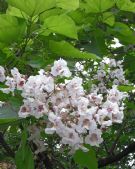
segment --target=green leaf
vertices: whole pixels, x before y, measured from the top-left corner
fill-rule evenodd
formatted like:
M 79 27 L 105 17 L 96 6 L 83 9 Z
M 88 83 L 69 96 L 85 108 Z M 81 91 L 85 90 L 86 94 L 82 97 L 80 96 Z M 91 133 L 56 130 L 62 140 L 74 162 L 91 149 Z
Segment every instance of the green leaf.
M 75 21 L 75 24 L 76 22 L 78 26 L 79 25 L 83 26 L 84 23 L 89 23 L 87 21 L 87 17 L 90 23 L 90 15 L 88 18 L 88 14 L 84 13 L 86 12 L 81 10 L 75 10 L 77 11 L 72 11 L 67 14 Z
M 8 122 L 9 125 L 8 126 L 17 121 L 16 120 L 16 119 L 13 118 L 3 119 L 0 118 L 0 125 L 7 124 Z M 1 113 L 0 115 L 1 117 Z
M 117 0 L 116 3 L 117 7 L 121 10 L 131 12 L 135 12 L 135 2 L 133 2 L 130 0 Z
M 124 85 L 120 85 L 118 88 L 119 90 L 125 92 L 129 92 L 133 90 L 135 90 L 135 87 L 133 86 Z
M 18 169 L 32 169 L 36 168 L 34 166 L 34 157 L 32 152 L 28 144 L 27 143 L 27 139 L 28 135 L 27 133 L 27 129 L 25 129 L 22 133 L 21 144 L 17 152 L 16 153 L 15 157 L 15 161 L 17 168 Z
M 22 38 L 25 32 L 26 28 L 26 22 L 25 24 L 24 20 L 20 19 L 17 19 L 16 17 L 4 14 L 2 15 L 0 15 L 0 41 L 4 43 L 10 43 L 18 41 L 21 37 Z
M 28 136 L 27 129 L 24 129 L 24 131 L 22 133 L 21 143 L 22 147 L 26 147 L 25 146 L 27 143 L 27 138 Z
M 77 28 L 74 22 L 69 16 L 65 15 L 55 15 L 57 16 L 52 16 L 48 18 L 44 21 L 43 29 L 45 29 L 51 31 L 52 33 L 56 33 L 67 36 L 68 37 L 76 39 L 78 38 L 77 33 Z
M 133 102 L 126 102 L 126 104 L 128 107 L 128 109 L 132 109 L 135 110 L 135 103 Z
M 88 152 L 84 152 L 81 150 L 77 150 L 74 155 L 74 159 L 76 163 L 80 165 L 82 167 L 87 167 L 89 169 L 98 169 L 98 165 L 95 152 L 91 147 Z
M 113 13 L 111 12 L 107 12 L 103 13 L 103 23 L 105 23 L 111 26 L 113 26 L 115 22 L 115 18 Z
M 107 10 L 113 6 L 115 2 L 114 0 L 85 0 L 86 3 L 83 4 L 83 6 L 85 9 L 87 13 L 98 13 L 103 12 Z
M 5 64 L 5 61 L 7 56 L 1 49 L 0 52 L 0 64 L 3 65 Z M 0 48 L 2 49 L 1 45 Z
M 16 97 L 12 96 L 9 94 L 5 94 L 0 91 L 0 97 L 3 102 L 5 102 L 1 108 L 0 106 L 0 124 L 6 124 L 4 123 L 14 122 L 20 119 L 18 117 L 18 112 L 20 108 L 20 107 L 22 104 L 22 98 L 20 95 L 20 99 L 16 94 Z
M 63 14 L 61 13 L 65 12 L 65 10 L 57 8 L 54 9 L 51 9 L 47 11 L 46 11 L 40 15 L 40 20 L 43 21 L 47 18 L 51 16 Z
M 37 56 L 32 55 L 34 56 L 31 56 L 29 62 L 28 60 L 27 64 L 34 68 L 43 68 L 45 64 L 45 61 L 47 60 L 43 59 L 45 58 L 39 55 L 39 56 L 36 55 Z
M 79 8 L 79 0 L 56 0 L 56 6 L 67 10 L 77 10 L 75 9 Z
M 38 15 L 46 10 L 47 10 L 55 6 L 55 0 L 37 0 L 39 1 L 35 0 L 20 0 L 22 1 L 18 0 L 8 0 L 8 2 L 10 5 L 19 9 L 22 11 L 23 11 L 30 16 L 33 16 Z
M 100 58 L 94 54 L 85 52 L 82 52 L 78 49 L 73 46 L 69 43 L 65 41 L 58 42 L 51 40 L 49 43 L 49 47 L 52 52 L 60 56 L 75 58 L 86 59 L 91 59 L 96 60 Z
M 83 45 L 84 49 L 88 50 L 86 51 L 92 51 L 90 52 L 94 53 L 99 56 L 102 57 L 108 54 L 107 47 L 105 42 L 105 38 L 106 32 L 105 32 L 102 30 L 97 28 L 97 29 L 93 31 L 90 35 L 90 39 L 91 43 L 89 44 L 87 44 Z
M 18 17 L 22 18 L 26 18 L 29 16 L 27 15 L 19 9 L 11 6 L 8 6 L 8 8 L 6 12 L 6 14 Z
M 15 161 L 17 168 L 18 169 L 34 169 L 34 157 L 30 148 L 28 145 L 23 146 L 25 145 L 22 146 L 20 147 L 17 152 L 15 156 Z
M 125 69 L 128 69 L 131 73 L 132 71 L 134 75 L 135 73 L 135 64 L 134 66 L 135 60 L 135 55 L 134 51 L 129 53 L 128 51 L 128 53 L 125 57 L 124 65 Z
M 16 121 L 18 117 L 17 114 L 17 112 L 13 110 L 13 108 L 9 105 L 3 105 L 0 109 L 0 124 L 3 124 Z
M 134 32 L 125 24 L 120 22 L 116 22 L 112 28 L 108 28 L 108 31 L 116 37 L 123 43 L 128 44 L 134 44 L 135 42 Z

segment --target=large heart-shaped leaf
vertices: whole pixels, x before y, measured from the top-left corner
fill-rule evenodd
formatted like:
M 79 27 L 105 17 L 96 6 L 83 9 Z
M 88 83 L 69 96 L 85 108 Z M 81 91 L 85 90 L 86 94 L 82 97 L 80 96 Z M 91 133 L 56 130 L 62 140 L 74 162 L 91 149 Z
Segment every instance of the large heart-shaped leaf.
M 134 32 L 129 28 L 131 27 L 129 27 L 125 24 L 120 22 L 116 22 L 112 28 L 108 28 L 108 32 L 109 32 L 119 39 L 122 43 L 129 44 L 135 44 L 135 39 Z
M 117 0 L 116 2 L 117 6 L 120 10 L 132 12 L 135 12 L 135 2 L 133 2 L 129 0 Z
M 86 4 L 85 2 L 83 5 L 86 10 L 86 12 L 91 13 L 98 13 L 103 12 L 107 10 L 112 7 L 115 3 L 115 0 L 85 0 Z
M 45 20 L 46 19 L 51 16 L 63 14 L 62 13 L 66 11 L 63 9 L 57 8 L 53 8 L 55 9 L 51 9 L 47 11 L 46 11 L 40 15 L 40 20 L 44 22 Z
M 58 15 L 54 16 L 51 16 L 44 21 L 43 29 L 44 29 L 48 30 L 53 33 L 57 33 L 63 35 L 64 35 L 71 38 L 77 39 L 77 28 L 74 22 L 69 16 L 65 15 Z
M 23 11 L 30 16 L 33 16 L 38 15 L 44 11 L 49 9 L 55 6 L 55 0 L 8 0 L 8 2 L 10 5 L 19 9 L 22 11 Z
M 105 12 L 103 15 L 103 23 L 105 23 L 111 26 L 113 26 L 115 22 L 115 17 L 113 13 L 111 12 Z
M 0 41 L 4 43 L 10 43 L 18 41 L 24 34 L 26 29 L 26 25 L 23 19 L 17 19 L 16 17 L 4 14 L 2 15 L 0 15 Z
M 81 150 L 77 150 L 74 155 L 74 159 L 76 163 L 80 165 L 82 167 L 87 167 L 89 169 L 98 169 L 98 165 L 95 152 L 92 148 L 91 149 L 90 147 L 88 152 L 84 152 Z
M 99 59 L 97 55 L 96 57 L 96 55 L 91 53 L 83 52 L 73 46 L 69 43 L 65 41 L 58 42 L 54 41 L 51 40 L 49 43 L 49 47 L 52 52 L 60 56 L 66 56 L 64 57 L 74 58 L 87 59 L 91 59 L 95 60 Z
M 77 10 L 75 9 L 79 8 L 79 0 L 56 0 L 56 4 L 58 8 L 59 7 L 67 10 Z
M 18 17 L 23 18 L 27 18 L 28 16 L 26 13 L 17 8 L 10 6 L 8 6 L 8 8 L 6 12 L 6 14 Z

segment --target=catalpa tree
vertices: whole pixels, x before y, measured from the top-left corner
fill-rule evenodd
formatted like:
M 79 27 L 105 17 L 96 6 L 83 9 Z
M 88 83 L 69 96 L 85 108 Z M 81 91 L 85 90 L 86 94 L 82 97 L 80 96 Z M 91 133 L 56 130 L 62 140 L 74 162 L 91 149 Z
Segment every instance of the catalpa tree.
M 9 0 L 5 1 L 1 0 L 0 3 L 0 101 L 0 165 L 7 164 L 12 169 L 96 169 L 100 168 L 113 169 L 134 169 L 135 165 L 135 96 L 135 52 L 134 48 L 135 40 L 135 26 L 134 22 L 135 4 L 134 0 L 21 0 Z

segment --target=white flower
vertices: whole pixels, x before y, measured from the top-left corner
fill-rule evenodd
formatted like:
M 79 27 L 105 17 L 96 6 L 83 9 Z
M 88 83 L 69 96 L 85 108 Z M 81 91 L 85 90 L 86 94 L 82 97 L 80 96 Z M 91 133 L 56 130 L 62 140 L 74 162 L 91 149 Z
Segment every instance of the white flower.
M 17 88 L 18 90 L 22 90 L 24 87 L 26 80 L 23 78 L 18 78 L 17 81 Z
M 53 94 L 52 95 L 50 99 L 50 100 L 52 104 L 52 106 L 55 112 L 57 112 L 63 109 L 64 108 L 68 107 L 70 105 L 70 101 L 66 90 L 59 90 L 61 91 L 57 91 Z
M 102 133 L 101 130 L 97 129 L 92 131 L 91 132 L 90 130 L 89 135 L 86 136 L 85 141 L 86 144 L 90 144 L 92 146 L 99 146 L 99 143 L 100 145 L 103 141 L 102 137 L 101 136 Z
M 10 91 L 13 92 L 14 92 L 14 91 L 16 87 L 16 83 L 14 79 L 15 78 L 12 78 L 8 76 L 7 75 L 5 84 L 8 86 Z
M 102 107 L 110 114 L 113 114 L 111 113 L 116 114 L 119 112 L 119 107 L 117 103 L 115 102 L 116 103 L 110 102 L 108 99 L 103 105 Z
M 110 62 L 110 58 L 106 57 L 105 56 L 100 64 L 105 63 L 105 64 L 109 64 Z
M 88 108 L 86 113 L 89 115 L 92 115 L 94 117 L 98 110 L 99 109 L 98 106 L 93 106 L 90 108 Z
M 24 105 L 22 107 L 21 105 L 19 112 L 18 113 L 19 117 L 24 118 L 28 117 L 30 114 L 30 112 L 29 107 L 28 107 Z
M 113 85 L 119 85 L 119 80 L 118 79 L 114 79 L 113 81 Z
M 5 76 L 5 70 L 1 65 L 0 68 L 0 82 L 4 82 L 6 77 Z
M 51 121 L 49 122 L 55 123 L 55 126 L 58 126 L 58 124 L 61 120 L 61 118 L 53 113 L 54 112 L 49 112 L 48 119 Z
M 78 97 L 83 95 L 84 94 L 84 90 L 82 84 L 82 78 L 76 77 L 75 77 L 67 83 L 66 87 L 68 91 L 69 95 L 69 96 L 73 96 Z
M 104 57 L 102 62 L 108 65 L 110 66 L 108 67 L 116 67 L 117 65 L 115 64 L 117 64 L 115 59 L 111 59 L 106 57 Z
M 99 126 L 100 124 L 102 128 L 105 128 L 112 125 L 112 114 L 111 114 L 105 109 L 99 109 L 96 115 L 95 116 L 96 120 L 99 124 Z
M 49 114 L 48 118 L 51 123 L 52 123 L 51 127 L 48 126 L 45 130 L 46 133 L 49 134 L 53 134 L 55 132 L 59 133 L 59 135 L 62 135 L 60 134 L 64 132 L 62 131 L 65 127 L 62 122 L 61 119 L 62 118 L 56 115 L 52 112 L 49 112 Z
M 98 84 L 99 91 L 102 93 L 106 93 L 107 91 L 107 89 L 103 81 L 102 82 Z
M 51 74 L 54 76 L 61 76 L 70 77 L 71 75 L 71 73 L 68 67 L 67 66 L 67 62 L 65 60 L 61 59 L 59 59 L 59 60 L 54 62 L 54 65 L 51 69 Z
M 36 84 L 36 78 L 34 76 L 30 76 L 25 85 L 23 90 L 22 95 L 24 98 L 30 97 L 34 97 Z
M 88 115 L 81 115 L 79 119 L 78 124 L 76 127 L 76 131 L 80 133 L 85 133 L 87 129 L 88 130 L 95 130 L 97 127 L 95 120 L 93 119 L 91 115 L 87 114 Z
M 88 95 L 88 100 L 89 98 L 90 105 L 95 106 L 100 105 L 102 102 L 103 98 L 102 94 L 98 94 L 97 96 L 97 93 L 92 93 Z
M 39 89 L 49 92 L 47 93 L 51 93 L 54 89 L 54 79 L 51 77 L 45 77 L 44 75 L 43 82 L 41 85 L 41 88 Z
M 45 75 L 37 75 L 35 76 L 30 76 L 24 86 L 24 90 L 23 91 L 22 96 L 26 98 L 28 97 L 32 97 L 39 98 L 39 96 L 44 95 L 44 93 L 49 92 L 47 93 L 51 93 L 54 89 L 54 81 L 52 77 L 48 77 Z
M 118 48 L 122 46 L 124 46 L 118 41 L 120 40 L 114 37 L 113 42 L 114 43 L 109 46 L 113 48 Z
M 120 111 L 116 114 L 112 114 L 112 119 L 113 123 L 122 123 L 124 116 L 123 112 L 121 111 Z
M 38 100 L 36 100 L 32 98 L 26 98 L 28 99 L 24 100 L 24 104 L 21 108 L 19 112 L 19 116 L 21 117 L 25 117 L 26 115 L 26 117 L 30 115 L 31 115 L 38 119 L 39 118 L 48 113 L 48 109 L 47 105 L 44 104 Z
M 79 71 L 83 71 L 84 69 L 83 63 L 82 65 L 80 62 L 77 62 L 75 65 L 76 69 Z
M 45 133 L 48 134 L 54 134 L 56 132 L 56 128 L 55 127 L 47 128 L 49 127 L 45 128 Z
M 64 136 L 62 138 L 62 143 L 65 144 L 69 144 L 71 146 L 79 145 L 83 142 L 82 138 L 80 138 L 78 134 L 77 135 L 77 131 L 76 133 L 75 130 L 71 128 L 65 128 L 64 131 Z
M 25 76 L 19 73 L 18 69 L 17 68 L 13 68 L 12 70 L 11 68 L 11 74 L 13 77 L 14 82 L 16 87 L 17 87 L 18 90 L 22 90 L 24 86 L 26 79 L 25 81 Z
M 21 78 L 21 74 L 19 72 L 17 68 L 13 68 L 12 70 L 11 68 L 11 74 L 16 81 L 18 78 Z
M 101 69 L 100 71 L 100 68 L 97 72 L 97 78 L 98 80 L 102 80 L 106 75 L 106 72 L 105 71 Z
M 108 92 L 108 97 L 107 97 L 109 101 L 114 102 L 112 103 L 117 102 L 118 104 L 119 101 L 124 100 L 127 96 L 127 94 L 119 91 L 120 90 L 118 90 L 116 85 L 115 84 L 112 88 L 112 90 L 111 88 Z
M 115 59 L 110 59 L 110 61 L 109 66 L 112 67 L 116 67 L 116 63 L 117 64 Z
M 89 101 L 88 99 L 84 97 L 81 97 L 77 99 L 77 104 L 78 112 L 80 115 L 84 115 L 86 112 L 88 107 Z
M 45 75 L 45 71 L 42 69 L 41 69 L 38 71 L 39 75 Z

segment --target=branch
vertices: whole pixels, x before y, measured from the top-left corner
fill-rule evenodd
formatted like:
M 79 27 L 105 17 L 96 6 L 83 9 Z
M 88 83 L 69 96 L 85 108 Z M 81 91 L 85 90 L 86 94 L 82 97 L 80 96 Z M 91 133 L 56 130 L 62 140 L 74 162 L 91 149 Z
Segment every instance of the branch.
M 114 151 L 120 138 L 122 133 L 126 126 L 126 122 L 124 122 L 122 126 L 118 132 L 115 140 L 112 146 L 109 151 L 110 154 L 113 154 Z
M 135 152 L 135 142 L 134 142 L 130 144 L 129 144 L 127 148 L 126 148 L 121 152 L 115 155 L 111 155 L 111 156 L 105 158 L 99 159 L 98 163 L 98 167 L 100 168 L 106 166 L 115 162 L 118 162 L 119 161 L 126 156 L 131 153 Z
M 45 164 L 46 169 L 53 169 L 53 164 L 52 166 L 53 163 L 49 157 L 47 153 L 43 152 L 45 153 L 40 153 L 38 154 L 40 159 L 41 160 L 42 158 L 43 161 L 44 166 Z M 39 161 L 39 165 L 41 162 L 41 161 Z
M 0 131 L 0 144 L 6 151 L 6 152 L 8 155 L 9 156 L 14 158 L 15 157 L 15 153 L 14 153 L 6 142 L 2 133 Z
M 53 169 L 53 164 L 52 166 L 53 162 L 50 158 L 49 159 L 48 153 L 44 151 L 45 152 L 41 152 L 37 154 L 37 159 L 36 157 L 35 164 L 36 168 L 44 168 L 45 167 L 47 169 Z M 35 149 L 36 151 L 38 147 L 37 146 L 33 141 L 28 142 L 31 144 L 29 144 L 33 152 L 35 152 Z

